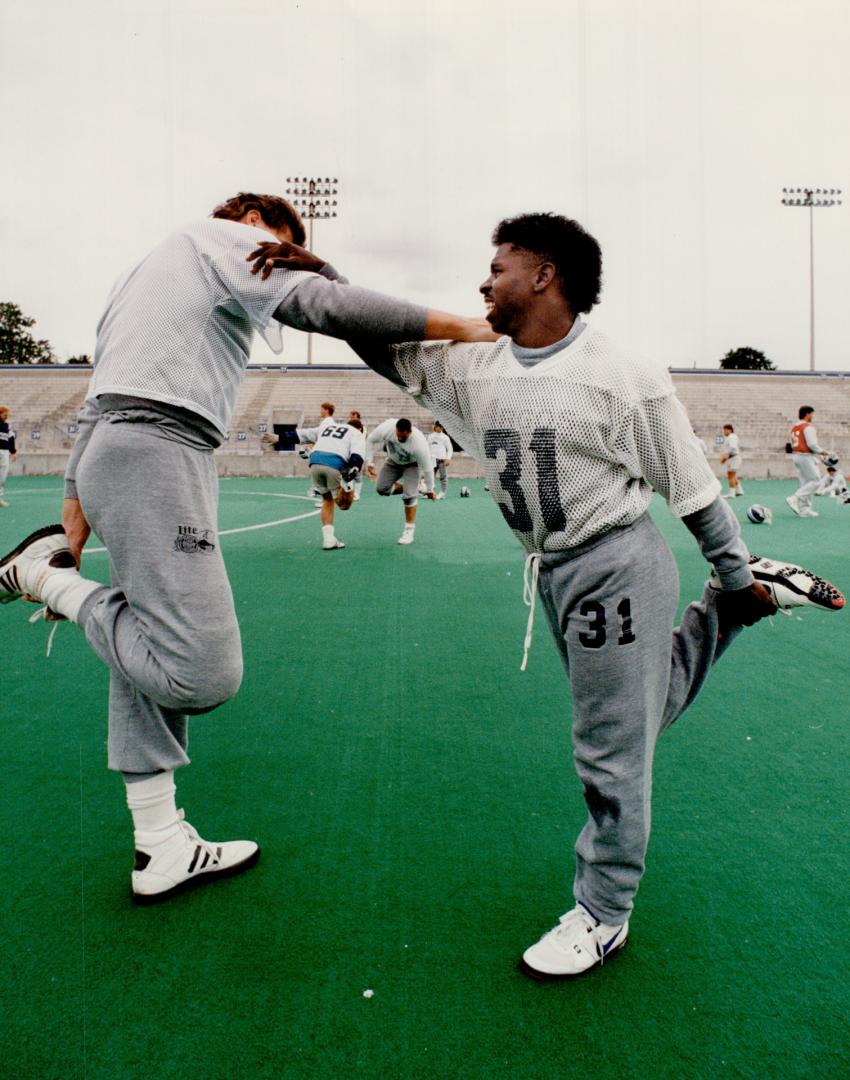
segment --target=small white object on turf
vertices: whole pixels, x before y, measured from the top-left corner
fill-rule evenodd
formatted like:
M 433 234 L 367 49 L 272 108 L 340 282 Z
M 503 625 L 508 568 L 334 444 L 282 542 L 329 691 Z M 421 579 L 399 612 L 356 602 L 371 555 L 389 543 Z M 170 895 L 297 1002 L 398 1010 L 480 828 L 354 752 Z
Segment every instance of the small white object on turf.
M 182 809 L 177 821 L 165 830 L 135 831 L 136 859 L 132 877 L 133 900 L 140 904 L 155 903 L 194 886 L 240 873 L 254 865 L 259 857 L 259 846 L 252 841 L 209 842 L 202 839 L 194 828 L 184 820 Z
M 545 980 L 568 979 L 581 974 L 593 967 L 602 964 L 625 945 L 628 935 L 628 921 L 620 926 L 611 926 L 602 923 L 594 917 L 586 907 L 579 903 L 576 907 L 562 916 L 557 926 L 546 934 L 534 945 L 524 952 L 520 966 L 524 973 L 536 979 Z

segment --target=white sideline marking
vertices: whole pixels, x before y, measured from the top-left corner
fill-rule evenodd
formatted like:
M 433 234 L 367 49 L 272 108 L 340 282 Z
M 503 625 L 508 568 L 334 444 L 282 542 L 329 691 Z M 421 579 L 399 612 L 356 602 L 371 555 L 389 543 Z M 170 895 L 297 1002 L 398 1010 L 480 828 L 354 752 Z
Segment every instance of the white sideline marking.
M 321 512 L 320 508 L 315 508 L 308 512 L 284 519 L 263 523 L 223 530 L 218 533 L 219 538 L 230 535 L 264 529 L 299 521 L 319 515 Z M 226 493 L 231 494 L 262 495 L 267 497 L 288 498 L 305 501 L 316 501 L 310 496 L 292 495 L 284 493 L 254 492 L 237 491 Z M 106 547 L 98 547 L 94 548 L 84 548 L 82 555 L 106 552 Z

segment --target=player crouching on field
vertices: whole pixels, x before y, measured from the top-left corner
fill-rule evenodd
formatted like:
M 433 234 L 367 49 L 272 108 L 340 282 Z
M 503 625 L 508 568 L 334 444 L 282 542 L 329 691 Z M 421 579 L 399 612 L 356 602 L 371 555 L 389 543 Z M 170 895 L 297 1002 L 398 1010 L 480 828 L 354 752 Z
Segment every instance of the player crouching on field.
M 601 963 L 624 946 L 649 840 L 652 769 L 656 740 L 693 702 L 713 666 L 741 629 L 780 609 L 805 604 L 836 610 L 845 602 L 835 587 L 797 566 L 751 556 L 663 365 L 623 347 L 580 317 L 599 302 L 602 256 L 597 242 L 577 222 L 552 214 L 525 214 L 497 225 L 489 275 L 480 287 L 497 342 L 384 345 L 353 342 L 369 366 L 416 397 L 483 466 L 489 491 L 526 554 L 530 602 L 539 594 L 571 685 L 574 761 L 583 785 L 588 818 L 576 845 L 575 907 L 522 956 L 522 971 L 537 979 L 567 979 Z M 714 571 L 700 599 L 687 606 L 677 628 L 678 574 L 672 552 L 647 511 L 655 489 L 693 535 Z M 255 270 L 299 266 L 306 255 L 283 243 L 261 250 Z
M 389 418 L 373 430 L 366 441 L 366 458 L 368 475 L 376 482 L 376 491 L 380 496 L 402 495 L 405 522 L 402 535 L 397 542 L 402 546 L 414 543 L 418 497 L 419 493 L 430 500 L 435 500 L 434 474 L 429 447 L 425 435 L 406 418 Z M 376 471 L 373 463 L 375 453 L 382 446 L 386 451 L 386 459 L 380 471 Z

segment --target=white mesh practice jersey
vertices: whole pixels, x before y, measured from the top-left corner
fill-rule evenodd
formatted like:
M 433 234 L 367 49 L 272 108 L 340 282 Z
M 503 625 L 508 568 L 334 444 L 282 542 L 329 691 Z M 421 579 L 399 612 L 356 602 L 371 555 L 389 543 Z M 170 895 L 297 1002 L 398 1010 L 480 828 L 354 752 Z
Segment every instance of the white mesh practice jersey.
M 314 444 L 311 455 L 311 461 L 317 455 L 335 455 L 347 462 L 353 454 L 357 454 L 360 458 L 365 460 L 366 451 L 364 435 L 357 429 L 344 423 L 338 423 L 332 420 L 326 420 L 315 428 L 297 429 L 300 441 Z
M 571 548 L 615 527 L 632 523 L 648 508 L 653 488 L 662 494 L 675 514 L 681 517 L 706 507 L 721 490 L 699 446 L 665 367 L 621 347 L 594 327 L 587 327 L 575 341 L 530 369 L 522 367 L 513 356 L 509 337 L 494 343 L 414 343 L 391 347 L 396 372 L 406 387 L 484 467 L 491 492 L 510 527 L 528 551 L 551 552 Z
M 451 439 L 445 433 L 435 432 L 428 433 L 427 440 L 431 455 L 433 461 L 443 460 L 450 461 L 452 456 L 452 446 Z
M 93 376 L 87 396 L 119 394 L 166 402 L 202 415 L 225 434 L 249 356 L 253 331 L 261 332 L 275 352 L 281 349 L 280 324 L 272 320 L 272 313 L 295 286 L 311 275 L 296 271 L 277 271 L 265 281 L 250 272 L 247 256 L 262 241 L 277 239 L 265 230 L 227 220 L 212 219 L 188 225 L 170 236 L 116 282 L 98 327 Z
M 728 455 L 727 465 L 733 465 L 740 462 L 741 458 L 739 442 L 739 437 L 733 433 L 724 437 L 724 441 L 722 447 L 722 454 Z
M 426 473 L 432 470 L 430 451 L 425 437 L 418 427 L 413 426 L 408 438 L 402 442 L 398 440 L 396 433 L 397 418 L 389 418 L 371 432 L 366 441 L 367 447 L 367 461 L 371 463 L 378 448 L 384 445 L 389 460 L 400 465 L 416 464 Z M 415 348 L 415 346 L 404 346 L 404 348 Z

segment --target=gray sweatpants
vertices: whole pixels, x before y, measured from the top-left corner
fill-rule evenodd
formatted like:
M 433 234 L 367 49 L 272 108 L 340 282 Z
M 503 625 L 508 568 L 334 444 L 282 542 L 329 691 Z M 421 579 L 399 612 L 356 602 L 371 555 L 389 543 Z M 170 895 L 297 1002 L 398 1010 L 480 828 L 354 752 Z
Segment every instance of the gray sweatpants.
M 678 571 L 670 549 L 647 514 L 636 522 L 563 554 L 542 556 L 538 590 L 572 687 L 574 759 L 590 816 L 576 843 L 575 896 L 606 924 L 621 925 L 629 916 L 643 871 L 650 830 L 653 755 L 658 736 L 687 708 L 700 690 L 711 667 L 737 633 L 727 631 L 719 644 L 716 593 L 707 588 L 701 600 L 688 606 L 677 629 L 673 625 L 678 602 Z
M 97 424 L 76 470 L 77 492 L 87 519 L 108 550 L 113 586 L 96 591 L 84 603 L 78 620 L 92 648 L 110 667 L 108 762 L 111 769 L 144 774 L 188 764 L 188 715 L 208 711 L 237 693 L 242 674 L 241 644 L 230 586 L 219 548 L 217 533 L 217 478 L 212 451 L 165 437 L 155 423 L 127 422 L 108 412 Z
M 405 506 L 417 505 L 418 497 L 418 489 L 420 474 L 419 464 L 414 463 L 403 465 L 395 462 L 387 458 L 379 471 L 376 482 L 376 490 L 379 495 L 386 496 L 390 495 L 396 482 L 403 486 L 402 498 Z
M 9 472 L 11 455 L 9 450 L 0 450 L 0 498 L 4 497 L 5 487 L 5 483 Z

